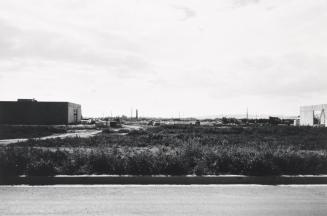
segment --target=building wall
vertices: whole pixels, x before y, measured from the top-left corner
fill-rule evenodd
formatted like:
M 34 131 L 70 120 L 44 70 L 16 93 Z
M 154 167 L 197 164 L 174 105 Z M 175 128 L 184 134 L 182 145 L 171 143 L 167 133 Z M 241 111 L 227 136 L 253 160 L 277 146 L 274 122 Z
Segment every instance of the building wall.
M 300 125 L 305 126 L 313 126 L 314 124 L 314 113 L 317 112 L 321 112 L 326 114 L 327 108 L 327 104 L 322 104 L 320 105 L 304 106 L 300 107 Z M 320 120 L 322 124 L 326 124 L 324 125 L 327 126 L 327 123 L 325 119 L 325 115 L 322 115 L 322 117 Z
M 67 124 L 71 123 L 69 117 L 69 108 L 71 103 L 65 102 L 47 102 L 25 101 L 4 101 L 0 103 L 0 124 L 31 124 L 40 125 L 63 124 Z M 75 105 L 79 107 L 79 114 L 80 112 L 80 105 Z M 80 117 L 76 119 L 80 122 Z
M 72 124 L 81 122 L 82 117 L 81 110 L 81 106 L 79 104 L 69 103 L 68 104 L 68 124 Z

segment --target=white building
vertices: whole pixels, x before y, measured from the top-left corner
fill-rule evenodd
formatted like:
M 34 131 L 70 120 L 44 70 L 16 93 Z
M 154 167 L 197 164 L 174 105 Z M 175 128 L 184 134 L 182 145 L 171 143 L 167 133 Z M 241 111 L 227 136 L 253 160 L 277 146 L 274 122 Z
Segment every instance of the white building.
M 304 106 L 300 107 L 300 125 L 303 126 L 312 126 L 316 125 L 327 126 L 326 116 L 327 104 L 320 104 L 322 105 L 318 105 Z

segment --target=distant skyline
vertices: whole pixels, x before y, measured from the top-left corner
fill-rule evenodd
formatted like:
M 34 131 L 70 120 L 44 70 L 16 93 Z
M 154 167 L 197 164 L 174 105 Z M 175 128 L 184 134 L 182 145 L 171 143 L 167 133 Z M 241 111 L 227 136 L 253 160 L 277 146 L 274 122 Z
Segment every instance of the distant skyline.
M 84 116 L 130 115 L 131 109 L 139 109 L 139 116 L 178 117 L 202 116 L 246 114 L 247 106 L 251 115 L 298 115 L 300 105 L 327 104 L 327 1 L 323 0 L 192 0 L 123 0 L 119 1 L 107 0 L 58 0 L 54 1 L 40 0 L 2 0 L 0 4 L 0 100 L 15 100 L 19 98 L 34 98 L 40 101 L 68 101 L 81 104 Z

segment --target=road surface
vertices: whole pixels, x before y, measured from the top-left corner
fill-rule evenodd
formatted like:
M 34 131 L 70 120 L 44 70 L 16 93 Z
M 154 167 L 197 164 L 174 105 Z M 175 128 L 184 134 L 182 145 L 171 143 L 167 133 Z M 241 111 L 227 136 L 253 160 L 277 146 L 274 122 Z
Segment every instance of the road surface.
M 4 216 L 11 215 L 65 215 L 69 216 L 90 215 L 181 215 L 246 215 L 250 216 L 273 215 L 279 215 L 297 216 L 308 215 L 313 216 L 317 215 L 322 216 L 326 215 L 327 209 L 327 185 L 313 185 L 271 186 L 249 185 L 193 185 L 189 186 L 157 185 L 136 186 L 108 185 L 107 186 L 101 185 L 90 186 L 78 185 L 72 186 L 65 185 L 61 186 L 0 186 L 0 215 Z

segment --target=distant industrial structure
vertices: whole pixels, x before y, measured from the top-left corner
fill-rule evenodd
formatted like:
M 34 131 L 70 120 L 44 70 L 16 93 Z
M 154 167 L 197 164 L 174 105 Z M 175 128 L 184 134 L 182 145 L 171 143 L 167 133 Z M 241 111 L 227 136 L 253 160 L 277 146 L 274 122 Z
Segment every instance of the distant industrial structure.
M 82 117 L 81 110 L 81 105 L 73 103 L 67 102 L 48 102 L 38 101 L 34 99 L 19 99 L 16 101 L 0 101 L 0 124 L 6 124 L 39 125 L 49 125 L 72 124 L 79 123 Z
M 303 126 L 327 126 L 326 116 L 327 104 L 320 104 L 322 105 L 318 105 L 304 106 L 300 107 L 300 125 Z

